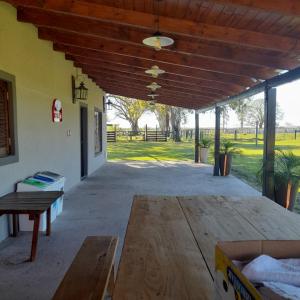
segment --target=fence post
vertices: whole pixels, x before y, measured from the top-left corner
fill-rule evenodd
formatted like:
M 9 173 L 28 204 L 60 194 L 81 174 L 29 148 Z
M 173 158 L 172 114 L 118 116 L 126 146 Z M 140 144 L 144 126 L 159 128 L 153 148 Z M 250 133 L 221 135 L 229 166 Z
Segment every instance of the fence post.
M 297 130 L 295 130 L 295 141 L 297 138 Z
M 114 127 L 115 131 L 115 142 L 117 142 L 117 127 L 116 123 Z
M 146 123 L 145 130 L 145 141 L 149 140 L 148 139 L 148 135 L 147 137 L 148 133 L 147 130 L 148 132 L 147 128 L 147 125 Z
M 235 128 L 234 133 L 234 139 L 236 142 L 237 138 L 237 130 Z
M 264 143 L 263 166 L 263 180 L 262 195 L 274 200 L 274 173 L 275 141 L 276 119 L 276 88 L 270 88 L 266 85 L 265 92 L 265 110 L 264 115 L 265 113 L 264 120 Z
M 157 124 L 156 126 L 156 143 L 157 141 Z
M 256 120 L 256 129 L 255 134 L 256 144 L 256 148 L 258 145 L 258 123 Z

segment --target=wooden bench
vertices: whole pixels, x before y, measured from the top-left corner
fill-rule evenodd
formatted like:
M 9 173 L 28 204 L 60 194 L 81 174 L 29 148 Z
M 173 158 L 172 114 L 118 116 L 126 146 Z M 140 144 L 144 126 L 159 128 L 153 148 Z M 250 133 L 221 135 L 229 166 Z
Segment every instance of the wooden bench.
M 52 300 L 63 300 L 75 299 L 79 300 L 83 299 L 96 300 L 104 299 L 106 290 L 112 296 L 114 285 L 114 259 L 118 241 L 118 237 L 108 236 L 90 236 L 85 239 L 83 244 L 72 263 L 59 286 Z

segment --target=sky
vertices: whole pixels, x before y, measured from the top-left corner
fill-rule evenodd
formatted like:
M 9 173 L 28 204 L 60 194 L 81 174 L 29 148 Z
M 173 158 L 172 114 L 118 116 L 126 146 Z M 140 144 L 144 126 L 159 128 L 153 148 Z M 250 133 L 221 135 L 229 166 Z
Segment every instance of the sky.
M 280 108 L 283 113 L 283 118 L 279 122 L 279 126 L 284 126 L 293 127 L 300 126 L 300 80 L 277 87 L 277 102 Z M 154 113 L 146 112 L 142 117 L 139 122 L 139 127 L 144 128 L 146 124 L 150 127 L 159 126 Z M 199 121 L 201 129 L 202 128 L 214 127 L 215 120 L 213 111 L 204 114 L 200 114 Z M 113 124 L 117 124 L 123 128 L 129 128 L 130 126 L 128 122 L 119 118 L 115 117 L 115 112 L 112 110 L 108 112 L 108 123 Z M 239 122 L 234 112 L 230 112 L 229 119 L 227 126 L 229 128 L 239 127 Z M 181 126 L 187 128 L 194 128 L 195 124 L 194 118 L 195 120 L 194 114 L 189 114 L 188 118 L 187 123 Z

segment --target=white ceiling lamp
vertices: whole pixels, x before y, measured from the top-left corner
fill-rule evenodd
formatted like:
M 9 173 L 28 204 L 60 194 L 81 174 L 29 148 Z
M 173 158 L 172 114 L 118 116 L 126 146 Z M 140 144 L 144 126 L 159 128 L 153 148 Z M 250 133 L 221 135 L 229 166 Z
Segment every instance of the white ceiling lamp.
M 158 76 L 164 74 L 165 72 L 165 71 L 161 69 L 156 65 L 155 65 L 151 67 L 151 69 L 146 70 L 145 73 L 152 76 L 154 78 L 158 78 Z
M 152 106 L 155 106 L 157 101 L 155 99 L 150 101 L 149 100 L 149 104 Z
M 153 0 L 153 11 L 154 9 L 154 1 L 157 1 L 157 12 L 156 10 L 157 18 L 156 22 L 157 24 L 157 29 L 155 33 L 150 37 L 146 38 L 143 40 L 143 44 L 144 44 L 153 48 L 158 51 L 165 47 L 169 46 L 175 43 L 173 39 L 162 35 L 159 29 L 159 19 L 160 15 L 159 6 L 159 2 L 162 0 Z
M 148 97 L 152 100 L 156 100 L 154 99 L 160 95 L 152 91 L 149 95 L 148 93 Z
M 154 92 L 158 89 L 162 87 L 155 82 L 152 82 L 151 84 L 146 87 L 148 88 L 153 92 Z

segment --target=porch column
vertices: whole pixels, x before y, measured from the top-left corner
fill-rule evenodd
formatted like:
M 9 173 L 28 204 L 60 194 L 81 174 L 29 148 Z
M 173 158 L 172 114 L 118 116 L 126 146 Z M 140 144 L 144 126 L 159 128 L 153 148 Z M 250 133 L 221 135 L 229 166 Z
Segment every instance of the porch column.
M 215 162 L 213 175 L 215 176 L 219 176 L 219 162 L 220 144 L 220 122 L 221 108 L 217 106 L 216 105 L 215 112 L 215 139 L 214 152 L 214 156 Z
M 199 113 L 196 109 L 195 112 L 195 163 L 199 163 Z
M 263 180 L 262 192 L 263 196 L 265 196 L 271 199 L 274 199 L 274 171 L 275 141 L 276 119 L 276 88 L 270 88 L 266 86 L 265 91 L 264 114 L 264 142 L 263 165 L 263 175 L 262 182 Z

